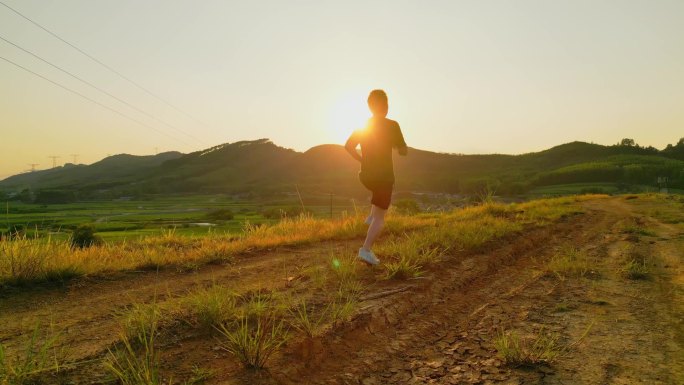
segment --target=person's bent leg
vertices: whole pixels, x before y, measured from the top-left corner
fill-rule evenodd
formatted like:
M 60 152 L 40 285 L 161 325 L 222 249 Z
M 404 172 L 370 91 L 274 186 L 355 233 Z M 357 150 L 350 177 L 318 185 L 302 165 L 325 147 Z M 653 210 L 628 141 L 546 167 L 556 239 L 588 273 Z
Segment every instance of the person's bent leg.
M 379 235 L 381 231 L 384 224 L 384 218 L 387 210 L 374 205 L 373 204 L 371 213 L 372 221 L 368 229 L 367 235 L 365 241 L 363 245 L 363 249 L 367 251 L 371 250 L 373 244 Z
M 364 223 L 368 224 L 366 225 L 371 225 L 373 219 L 373 215 L 375 206 L 373 205 L 371 205 L 371 211 L 368 216 L 365 220 Z

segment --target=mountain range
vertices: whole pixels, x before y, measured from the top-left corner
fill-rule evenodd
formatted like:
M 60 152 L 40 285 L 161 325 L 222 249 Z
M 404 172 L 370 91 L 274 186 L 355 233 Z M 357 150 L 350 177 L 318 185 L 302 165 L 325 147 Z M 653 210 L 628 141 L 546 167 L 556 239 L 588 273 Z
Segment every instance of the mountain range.
M 69 164 L 51 169 L 19 174 L 0 181 L 0 191 L 10 192 L 29 191 L 68 191 L 77 199 L 86 199 L 127 195 L 189 193 L 269 194 L 301 188 L 308 191 L 356 194 L 362 191 L 357 179 L 359 164 L 350 157 L 342 146 L 327 144 L 314 147 L 302 153 L 278 146 L 267 139 L 224 144 L 188 154 L 167 152 L 152 156 L 114 155 L 90 165 Z M 395 156 L 396 190 L 457 193 L 474 193 L 488 186 L 503 195 L 520 194 L 541 186 L 577 183 L 615 183 L 623 185 L 656 185 L 658 177 L 666 177 L 671 187 L 684 188 L 684 139 L 662 150 L 638 146 L 628 139 L 617 145 L 607 146 L 583 142 L 566 143 L 540 152 L 517 155 L 470 155 L 439 153 L 410 148 L 407 157 Z

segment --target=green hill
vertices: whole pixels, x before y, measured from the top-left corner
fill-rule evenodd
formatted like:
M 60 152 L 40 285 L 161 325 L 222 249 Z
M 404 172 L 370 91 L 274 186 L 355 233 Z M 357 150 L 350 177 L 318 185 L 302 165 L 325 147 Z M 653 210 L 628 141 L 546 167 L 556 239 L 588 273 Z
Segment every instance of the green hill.
M 17 175 L 0 181 L 0 190 L 7 192 L 31 191 L 35 193 L 50 191 L 68 192 L 75 199 L 102 198 L 129 195 L 191 193 L 238 193 L 265 194 L 293 190 L 294 184 L 313 191 L 355 194 L 363 192 L 357 180 L 358 165 L 340 145 L 320 145 L 301 153 L 278 146 L 266 139 L 224 144 L 188 154 L 170 152 L 153 156 L 115 155 L 90 165 L 67 165 L 53 169 Z M 628 190 L 640 185 L 656 186 L 657 177 L 667 177 L 669 186 L 684 189 L 684 139 L 662 150 L 631 145 L 606 146 L 581 142 L 566 143 L 540 152 L 518 155 L 469 155 L 449 154 L 410 149 L 407 157 L 395 156 L 398 190 L 462 193 L 474 193 L 488 186 L 503 195 L 519 194 L 546 186 L 589 183 L 612 183 Z

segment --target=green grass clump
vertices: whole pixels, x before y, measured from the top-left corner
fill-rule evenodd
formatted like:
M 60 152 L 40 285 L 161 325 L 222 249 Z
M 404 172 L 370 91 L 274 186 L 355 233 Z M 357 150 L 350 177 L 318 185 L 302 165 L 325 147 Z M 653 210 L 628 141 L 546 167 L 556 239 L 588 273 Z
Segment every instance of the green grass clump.
M 337 324 L 339 322 L 345 322 L 349 320 L 352 316 L 356 310 L 358 306 L 358 301 L 352 298 L 346 297 L 340 297 L 335 300 L 330 306 L 330 318 L 333 324 Z
M 192 315 L 195 324 L 205 329 L 212 330 L 213 327 L 225 322 L 235 316 L 236 312 L 236 295 L 231 290 L 224 286 L 214 284 L 213 286 L 199 290 L 189 296 L 186 301 Z
M 571 247 L 564 247 L 553 255 L 547 266 L 548 271 L 560 279 L 564 279 L 568 277 L 583 277 L 592 270 L 592 265 L 586 253 L 578 249 Z
M 155 315 L 153 318 L 149 320 L 150 324 L 144 327 L 139 328 L 139 334 L 132 338 L 124 334 L 122 338 L 121 346 L 115 350 L 110 350 L 104 363 L 105 368 L 121 385 L 151 385 L 172 384 L 172 380 L 164 381 L 161 375 L 159 357 L 155 347 L 155 339 L 157 327 L 157 319 Z
M 330 259 L 330 267 L 336 280 L 339 282 L 351 281 L 355 281 L 358 273 L 359 266 L 358 257 L 351 255 L 337 255 L 331 254 Z
M 386 270 L 386 275 L 388 279 L 406 279 L 418 277 L 423 274 L 422 267 L 421 265 L 417 263 L 412 261 L 408 258 L 402 258 L 398 261 L 394 262 L 389 262 L 384 265 Z
M 274 298 L 275 293 L 258 291 L 247 296 L 246 295 L 246 300 L 241 309 L 241 316 L 250 319 L 258 319 L 270 314 L 275 315 L 283 312 L 285 305 L 277 303 Z
M 219 341 L 221 347 L 225 350 L 233 355 L 249 368 L 260 369 L 264 367 L 267 361 L 288 339 L 289 335 L 283 320 L 278 318 L 273 314 L 265 314 L 254 320 L 250 320 L 246 317 L 243 317 L 235 323 L 226 325 L 220 325 L 217 329 L 220 333 L 222 337 Z
M 557 304 L 556 304 L 553 311 L 559 313 L 564 312 L 568 312 L 572 310 L 572 307 L 566 303 L 559 303 Z
M 635 224 L 629 224 L 624 227 L 623 232 L 629 234 L 639 235 L 646 236 L 656 236 L 657 234 L 653 231 L 642 226 Z
M 649 278 L 650 270 L 647 262 L 645 258 L 639 260 L 635 258 L 631 259 L 624 264 L 621 271 L 628 279 L 635 280 L 645 280 Z
M 309 337 L 313 337 L 319 334 L 322 330 L 331 313 L 331 305 L 322 308 L 316 315 L 316 310 L 312 305 L 307 305 L 307 301 L 303 301 L 289 311 L 293 319 L 291 324 L 294 328 L 302 332 Z
M 195 366 L 192 370 L 192 374 L 190 378 L 183 385 L 196 385 L 205 383 L 208 379 L 212 378 L 215 374 L 214 370 L 199 367 Z
M 36 326 L 30 335 L 25 341 L 20 353 L 15 356 L 10 357 L 2 344 L 0 342 L 0 384 L 5 385 L 23 385 L 39 383 L 37 379 L 40 375 L 47 373 L 56 373 L 60 370 L 61 353 L 56 347 L 59 335 L 45 332 L 42 332 L 40 327 Z
M 119 315 L 120 321 L 124 334 L 128 340 L 135 339 L 142 335 L 147 336 L 156 334 L 160 319 L 165 315 L 160 305 L 155 302 L 148 304 L 144 304 L 136 303 L 132 305 Z
M 500 332 L 494 342 L 496 348 L 499 354 L 509 366 L 534 366 L 543 363 L 551 363 L 561 354 L 566 350 L 558 342 L 559 337 L 554 334 L 545 333 L 543 329 L 538 335 L 530 339 L 521 339 L 516 332 Z

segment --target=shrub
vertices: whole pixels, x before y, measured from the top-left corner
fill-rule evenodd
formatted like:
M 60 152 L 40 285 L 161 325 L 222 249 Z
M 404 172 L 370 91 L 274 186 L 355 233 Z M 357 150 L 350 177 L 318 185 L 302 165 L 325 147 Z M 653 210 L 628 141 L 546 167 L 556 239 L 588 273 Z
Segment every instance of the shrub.
M 71 239 L 71 243 L 72 247 L 83 248 L 87 248 L 94 245 L 98 245 L 102 243 L 102 239 L 95 235 L 95 228 L 91 225 L 79 225 L 73 232 Z

